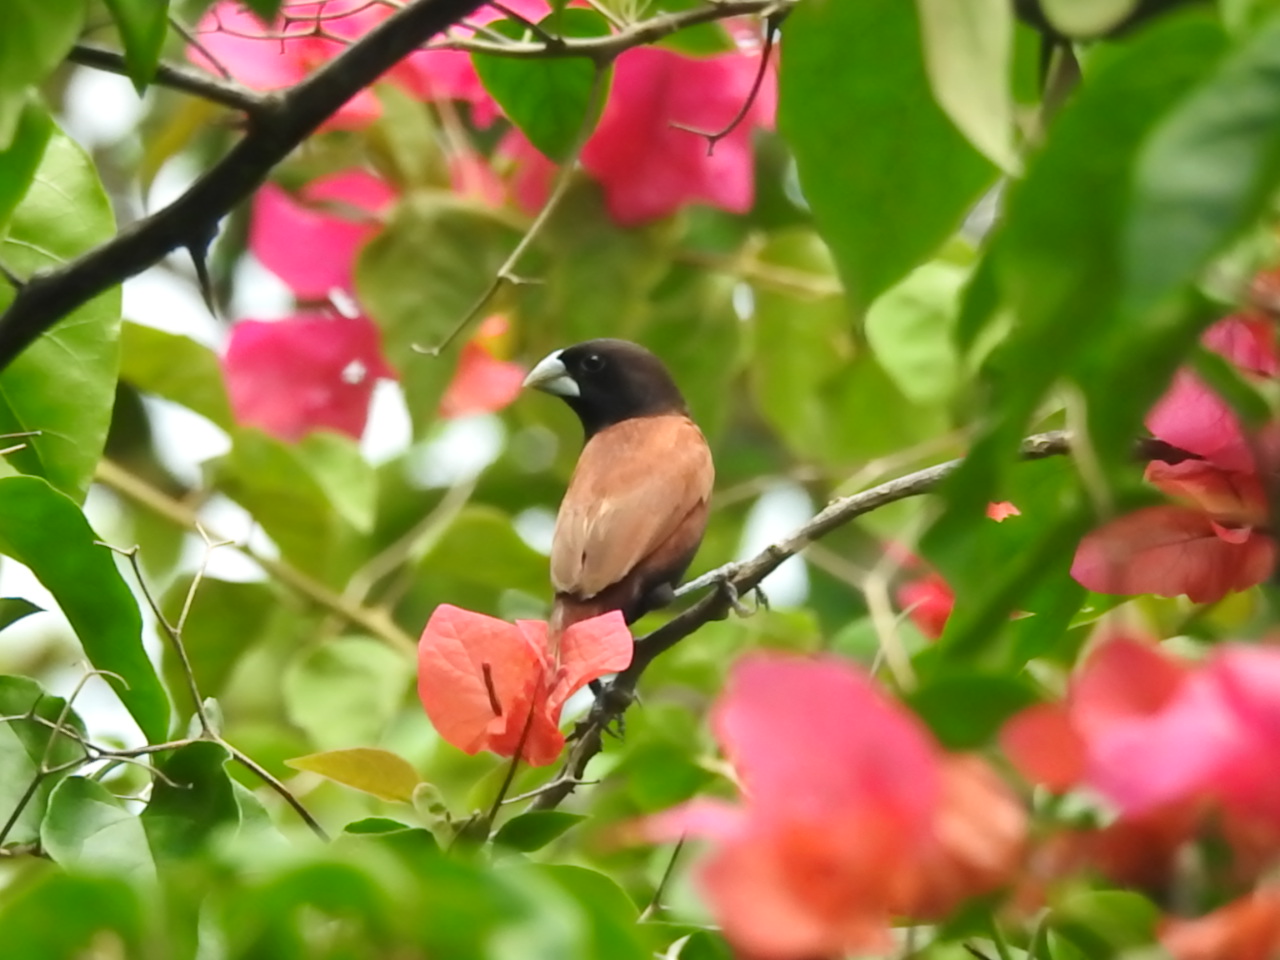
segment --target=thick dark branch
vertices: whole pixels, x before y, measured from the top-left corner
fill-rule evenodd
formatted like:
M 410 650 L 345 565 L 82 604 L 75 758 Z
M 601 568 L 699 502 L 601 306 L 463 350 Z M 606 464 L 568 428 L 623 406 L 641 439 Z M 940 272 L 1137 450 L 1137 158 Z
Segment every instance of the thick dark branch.
M 546 788 L 531 805 L 534 809 L 552 809 L 572 792 L 590 760 L 602 749 L 602 731 L 619 718 L 630 703 L 641 675 L 654 659 L 712 620 L 723 619 L 732 608 L 732 596 L 726 584 L 738 595 L 748 593 L 788 559 L 802 551 L 806 546 L 854 519 L 890 503 L 931 492 L 964 461 L 952 460 L 887 482 L 874 488 L 835 500 L 792 535 L 769 546 L 754 558 L 721 567 L 680 588 L 680 595 L 718 583 L 720 588 L 698 600 L 694 605 L 638 641 L 632 664 L 608 686 L 588 717 L 578 727 L 561 777 Z M 1022 445 L 1023 459 L 1038 459 L 1070 453 L 1069 436 L 1063 430 L 1026 438 Z
M 154 84 L 191 94 L 214 103 L 234 109 L 253 116 L 264 110 L 273 102 L 270 98 L 230 80 L 221 79 L 199 70 L 168 63 L 160 63 L 153 80 Z M 123 55 L 117 51 L 91 44 L 81 43 L 73 47 L 67 58 L 70 62 L 111 73 L 128 76 L 128 72 Z
M 484 0 L 417 0 L 385 20 L 332 61 L 286 93 L 262 95 L 263 105 L 250 119 L 249 131 L 227 154 L 169 206 L 121 231 L 114 239 L 61 268 L 36 274 L 21 288 L 0 320 L 0 369 L 4 368 L 28 345 L 69 312 L 181 248 L 203 249 L 215 235 L 222 217 L 259 187 L 271 170 L 356 94 L 410 53 L 484 4 Z

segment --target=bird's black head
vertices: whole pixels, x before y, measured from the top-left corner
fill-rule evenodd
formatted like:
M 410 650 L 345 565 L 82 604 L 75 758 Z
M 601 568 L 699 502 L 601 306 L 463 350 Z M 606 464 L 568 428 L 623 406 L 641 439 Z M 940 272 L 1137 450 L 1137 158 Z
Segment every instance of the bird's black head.
M 578 414 L 588 438 L 608 426 L 632 418 L 686 412 L 685 401 L 666 368 L 656 356 L 638 344 L 616 339 L 596 339 L 555 351 L 537 364 L 525 379 L 524 384 L 561 397 Z

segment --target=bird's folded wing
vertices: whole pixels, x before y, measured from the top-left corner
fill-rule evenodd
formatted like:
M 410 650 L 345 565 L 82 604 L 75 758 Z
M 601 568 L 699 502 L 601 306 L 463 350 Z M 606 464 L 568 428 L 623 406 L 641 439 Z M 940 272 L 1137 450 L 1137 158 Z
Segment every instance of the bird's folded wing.
M 674 415 L 630 419 L 609 427 L 592 437 L 581 455 L 558 515 L 551 556 L 551 576 L 555 590 L 586 599 L 623 579 L 675 534 L 691 514 L 710 497 L 714 474 L 710 453 L 699 429 L 686 416 Z

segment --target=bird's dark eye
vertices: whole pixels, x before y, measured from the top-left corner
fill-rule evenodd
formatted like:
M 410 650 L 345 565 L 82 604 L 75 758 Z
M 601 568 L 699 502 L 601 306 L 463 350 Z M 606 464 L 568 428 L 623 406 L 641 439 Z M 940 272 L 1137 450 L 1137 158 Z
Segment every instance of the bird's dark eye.
M 591 373 L 595 373 L 601 371 L 605 365 L 605 361 L 600 355 L 594 354 L 589 354 L 581 360 L 581 367 L 584 372 Z

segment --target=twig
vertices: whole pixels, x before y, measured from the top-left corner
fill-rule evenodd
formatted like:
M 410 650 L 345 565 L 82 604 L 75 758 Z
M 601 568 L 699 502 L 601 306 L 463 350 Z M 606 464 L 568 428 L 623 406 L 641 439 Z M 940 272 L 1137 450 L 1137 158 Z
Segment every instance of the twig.
M 217 73 L 225 80 L 232 80 L 233 76 L 226 66 L 200 40 L 195 31 L 189 28 L 176 17 L 171 14 L 168 19 L 170 27 L 188 44 L 202 54 Z
M 74 309 L 156 263 L 172 251 L 204 242 L 216 232 L 223 217 L 262 184 L 269 172 L 356 94 L 425 42 L 480 7 L 485 0 L 416 0 L 380 23 L 328 63 L 284 93 L 263 94 L 267 104 L 249 119 L 248 132 L 215 164 L 171 204 L 123 229 L 115 238 L 61 267 L 36 274 L 21 288 L 0 318 L 0 370 L 7 366 L 29 344 Z
M 326 831 L 301 802 L 284 784 L 254 760 L 219 736 L 213 739 L 227 750 L 233 758 L 265 783 L 285 801 L 306 824 L 320 840 L 327 842 L 331 839 Z
M 474 321 L 504 286 L 508 284 L 515 286 L 524 281 L 514 273 L 520 261 L 547 224 L 569 190 L 581 155 L 597 120 L 606 86 L 606 71 L 598 63 L 587 100 L 587 109 L 569 155 L 562 166 L 552 192 L 528 229 L 498 270 L 491 282 L 468 311 L 438 344 L 431 347 L 413 347 L 417 351 L 433 357 L 438 356 L 470 323 Z
M 641 913 L 637 921 L 641 923 L 651 920 L 663 909 L 662 898 L 673 875 L 676 864 L 685 846 L 686 836 L 682 835 L 674 846 L 671 855 L 649 903 Z
M 718 0 L 705 6 L 662 14 L 630 25 L 609 36 L 585 38 L 560 37 L 554 45 L 536 41 L 495 43 L 471 38 L 452 38 L 427 44 L 426 50 L 456 50 L 522 59 L 577 57 L 589 58 L 600 64 L 607 64 L 629 49 L 658 41 L 692 26 L 743 16 L 783 16 L 800 0 Z
M 707 156 L 712 156 L 718 142 L 732 133 L 746 118 L 757 99 L 767 73 L 777 33 L 777 24 L 773 16 L 766 19 L 765 40 L 761 54 L 760 63 L 751 87 L 740 108 L 725 126 L 716 132 L 709 132 L 681 123 L 672 121 L 670 126 L 705 138 L 707 142 Z
M 236 550 L 253 561 L 270 576 L 306 600 L 336 615 L 351 624 L 384 641 L 401 652 L 410 653 L 416 650 L 416 641 L 397 626 L 385 611 L 349 602 L 322 583 L 283 561 L 264 556 L 246 545 L 234 543 Z M 200 520 L 194 511 L 126 470 L 111 460 L 105 459 L 98 464 L 95 478 L 110 489 L 180 527 L 193 531 L 201 530 Z M 213 541 L 226 539 L 206 528 L 205 532 Z
M 158 66 L 152 82 L 156 85 L 176 90 L 199 97 L 210 102 L 237 110 L 251 116 L 266 111 L 274 101 L 271 97 L 258 93 L 230 79 L 219 79 L 204 72 L 183 66 L 163 62 Z M 128 76 L 128 71 L 123 54 L 94 44 L 80 43 L 73 47 L 67 58 L 70 62 L 111 73 Z
M 733 593 L 744 594 L 754 589 L 783 562 L 802 551 L 806 546 L 858 517 L 893 502 L 928 493 L 964 463 L 958 459 L 920 470 L 858 493 L 835 500 L 793 534 L 771 545 L 750 560 L 727 564 L 683 585 L 675 594 L 680 597 L 713 586 L 728 585 L 732 590 L 718 589 L 638 641 L 632 663 L 611 682 L 586 719 L 579 724 L 561 775 L 562 787 L 545 792 L 533 802 L 532 809 L 553 809 L 573 791 L 573 780 L 581 778 L 589 761 L 602 750 L 602 731 L 622 715 L 631 702 L 638 680 L 653 660 L 710 621 L 723 618 L 731 610 Z M 1038 459 L 1070 453 L 1069 437 L 1064 431 L 1056 431 L 1024 439 L 1021 452 L 1024 459 Z
M 193 703 L 193 708 L 204 736 L 209 737 L 213 732 L 195 677 L 178 628 L 170 624 L 161 607 L 149 588 L 140 563 L 140 548 L 136 546 L 124 549 L 99 541 L 100 544 L 127 558 L 134 572 L 138 586 L 179 661 L 180 667 L 188 686 L 188 691 Z M 193 580 L 188 593 L 189 599 L 194 593 L 208 560 L 201 564 L 200 571 Z
M 247 755 L 223 738 L 210 717 L 182 638 L 182 631 L 198 588 L 207 568 L 209 557 L 217 547 L 229 545 L 229 541 L 215 542 L 197 524 L 197 530 L 205 542 L 206 548 L 202 562 L 188 589 L 177 624 L 170 624 L 146 581 L 139 560 L 139 548 L 135 547 L 127 550 L 107 546 L 130 559 L 140 590 L 173 648 L 194 704 L 194 710 L 201 729 L 199 740 L 211 741 L 223 747 L 231 757 L 251 771 L 285 800 L 320 839 L 327 842 L 330 838 L 325 830 L 288 788 L 268 771 Z

